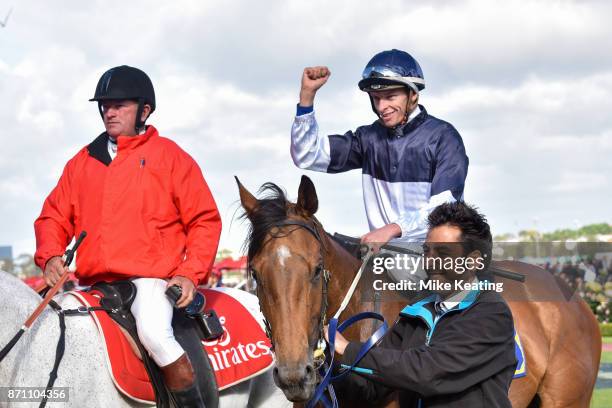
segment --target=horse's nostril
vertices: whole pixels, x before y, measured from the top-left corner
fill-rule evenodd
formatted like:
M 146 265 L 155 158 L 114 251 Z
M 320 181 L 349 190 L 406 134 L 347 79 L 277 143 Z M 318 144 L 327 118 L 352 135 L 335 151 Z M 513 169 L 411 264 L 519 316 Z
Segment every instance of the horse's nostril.
M 315 373 L 315 371 L 313 365 L 309 364 L 305 366 L 305 369 L 307 378 L 312 377 Z
M 302 386 L 305 382 L 309 383 L 313 381 L 316 375 L 315 367 L 311 364 L 305 364 L 296 366 L 290 369 L 286 367 L 273 367 L 273 377 L 278 386 L 298 385 Z

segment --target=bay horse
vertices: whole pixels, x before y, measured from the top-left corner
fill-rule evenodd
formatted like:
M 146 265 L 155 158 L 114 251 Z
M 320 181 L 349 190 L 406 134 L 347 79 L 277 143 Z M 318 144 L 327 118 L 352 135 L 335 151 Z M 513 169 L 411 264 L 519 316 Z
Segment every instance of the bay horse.
M 246 242 L 251 276 L 255 279 L 261 309 L 267 321 L 276 359 L 273 378 L 287 398 L 299 405 L 311 398 L 318 382 L 313 353 L 321 336 L 322 321 L 336 312 L 361 263 L 328 235 L 314 215 L 319 207 L 315 186 L 308 177 L 302 176 L 296 204 L 289 202 L 283 190 L 273 183 L 265 183 L 260 190 L 268 194 L 259 200 L 236 179 L 244 215 L 252 223 Z M 569 288 L 544 269 L 523 262 L 494 262 L 496 267 L 525 275 L 525 283 L 500 278 L 495 280 L 504 284 L 503 296 L 510 307 L 525 353 L 527 376 L 512 381 L 509 394 L 513 407 L 588 407 L 596 380 L 601 352 L 601 336 L 595 316 L 581 298 L 568 292 Z M 374 309 L 371 283 L 362 279 L 340 319 L 344 320 L 358 313 Z M 380 312 L 391 323 L 406 304 L 406 300 L 379 302 Z M 344 334 L 350 340 L 365 341 L 373 331 L 370 323 L 362 323 L 347 330 Z M 329 271 L 329 282 L 325 278 L 325 271 Z M 394 406 L 395 401 L 387 401 L 388 406 Z
M 68 401 L 60 403 L 62 407 L 97 407 L 104 408 L 151 407 L 127 398 L 117 389 L 107 371 L 106 352 L 93 319 L 86 315 L 66 317 L 65 347 L 66 351 L 60 363 L 58 374 L 54 387 L 69 387 Z M 0 364 L 0 386 L 5 387 L 45 387 L 49 379 L 49 374 L 53 366 L 60 332 L 57 313 L 48 306 Z M 5 346 L 42 299 L 35 291 L 18 278 L 0 270 L 0 348 Z M 247 407 L 287 407 L 291 405 L 273 382 L 271 369 L 257 376 L 219 392 L 219 403 L 222 408 L 231 407 L 240 408 Z M 82 305 L 72 296 L 57 295 L 54 299 L 63 309 L 75 309 Z M 10 401 L 0 400 L 0 407 L 15 406 Z M 59 406 L 58 403 L 49 402 L 49 406 Z

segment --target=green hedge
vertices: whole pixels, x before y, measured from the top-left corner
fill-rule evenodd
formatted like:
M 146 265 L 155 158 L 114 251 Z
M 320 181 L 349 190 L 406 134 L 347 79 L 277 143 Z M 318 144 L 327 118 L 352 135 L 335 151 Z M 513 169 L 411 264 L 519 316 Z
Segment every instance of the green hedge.
M 603 337 L 612 337 L 612 323 L 600 323 L 600 328 L 602 336 Z

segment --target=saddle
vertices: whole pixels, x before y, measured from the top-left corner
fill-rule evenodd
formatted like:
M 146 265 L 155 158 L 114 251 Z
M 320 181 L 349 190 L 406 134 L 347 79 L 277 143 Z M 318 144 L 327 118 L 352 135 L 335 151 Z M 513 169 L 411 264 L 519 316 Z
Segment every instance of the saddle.
M 71 292 L 91 313 L 105 339 L 113 380 L 120 391 L 135 400 L 147 403 L 155 402 L 158 407 L 170 407 L 171 396 L 166 386 L 160 369 L 151 358 L 138 337 L 135 320 L 130 310 L 136 295 L 136 286 L 130 281 L 118 281 L 110 283 L 104 282 L 96 283 L 86 292 Z M 200 332 L 195 321 L 185 315 L 184 311 L 175 309 L 172 324 L 176 339 L 186 352 L 193 366 L 200 389 L 206 401 L 206 406 L 218 406 L 218 393 L 215 375 L 203 350 Z
M 341 234 L 337 233 L 331 234 L 327 233 L 328 237 L 330 238 L 341 246 L 350 254 L 355 258 L 362 259 L 363 255 L 362 249 L 362 245 L 354 239 L 350 239 L 351 237 Z

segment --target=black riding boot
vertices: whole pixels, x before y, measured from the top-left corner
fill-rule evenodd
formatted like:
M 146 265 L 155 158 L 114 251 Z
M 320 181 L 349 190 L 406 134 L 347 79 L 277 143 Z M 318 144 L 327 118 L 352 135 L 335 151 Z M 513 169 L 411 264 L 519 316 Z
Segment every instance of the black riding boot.
M 205 406 L 189 357 L 185 353 L 174 362 L 161 368 L 164 376 L 166 386 L 171 395 L 177 408 L 205 408 Z
M 214 371 L 204 350 L 194 320 L 185 316 L 181 311 L 175 309 L 173 320 L 173 326 L 175 338 L 187 353 L 194 369 L 195 378 L 207 408 L 219 408 L 219 394 Z
M 195 383 L 186 389 L 178 391 L 171 391 L 172 396 L 178 408 L 206 408 L 203 400 L 197 383 Z

